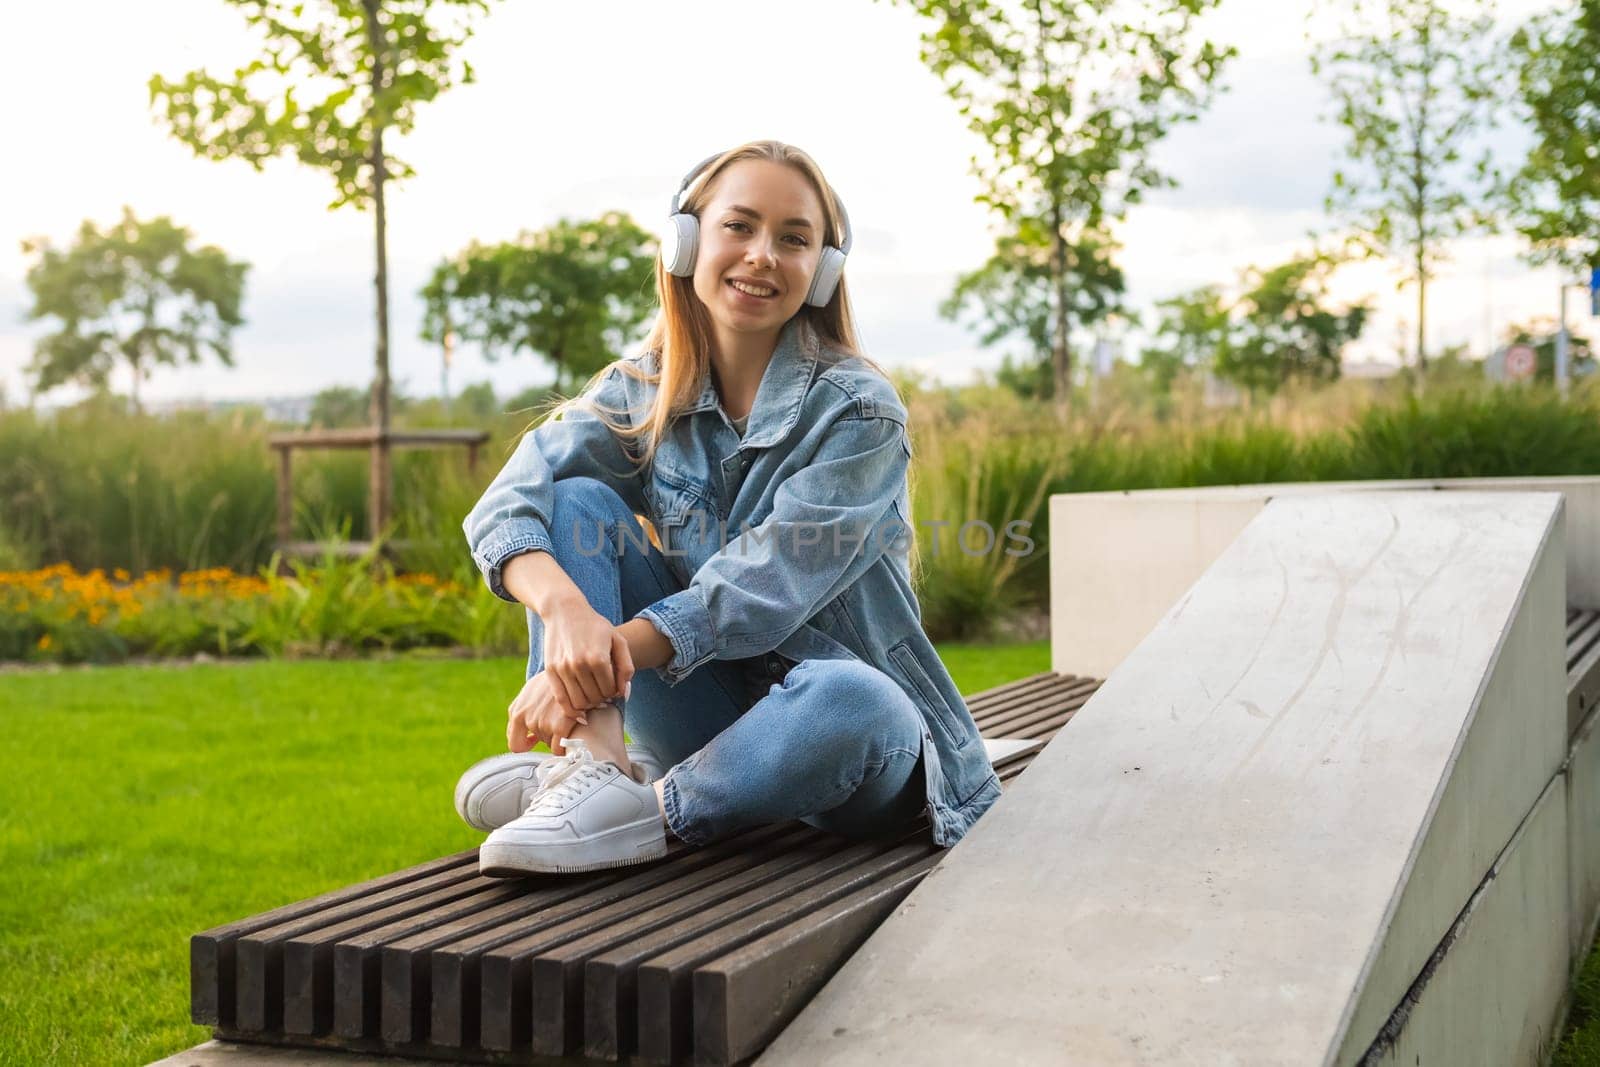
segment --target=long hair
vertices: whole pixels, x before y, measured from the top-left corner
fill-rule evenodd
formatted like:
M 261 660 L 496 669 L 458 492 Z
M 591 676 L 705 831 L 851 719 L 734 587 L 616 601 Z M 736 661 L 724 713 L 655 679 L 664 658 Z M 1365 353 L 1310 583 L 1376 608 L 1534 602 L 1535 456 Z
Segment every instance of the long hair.
M 678 277 L 668 272 L 658 250 L 655 265 L 655 283 L 659 312 L 644 342 L 643 351 L 656 357 L 654 368 L 645 360 L 617 359 L 594 374 L 577 395 L 553 406 L 547 418 L 558 418 L 569 409 L 579 406 L 592 413 L 612 431 L 641 472 L 651 464 L 656 448 L 680 413 L 697 399 L 711 363 L 712 333 L 709 313 L 693 287 L 693 277 Z M 789 166 L 808 179 L 823 208 L 823 245 L 839 247 L 843 238 L 843 223 L 832 188 L 815 161 L 803 150 L 776 140 L 751 141 L 724 152 L 703 171 L 680 204 L 680 212 L 699 216 L 719 176 L 729 165 L 746 160 L 761 160 Z M 818 342 L 818 358 L 833 359 L 856 357 L 892 383 L 888 371 L 861 352 L 845 278 L 841 275 L 831 299 L 822 308 L 804 304 L 794 315 Z M 651 405 L 641 412 L 606 409 L 587 394 L 614 367 L 629 377 L 657 386 Z M 913 535 L 909 561 L 914 570 L 920 561 Z

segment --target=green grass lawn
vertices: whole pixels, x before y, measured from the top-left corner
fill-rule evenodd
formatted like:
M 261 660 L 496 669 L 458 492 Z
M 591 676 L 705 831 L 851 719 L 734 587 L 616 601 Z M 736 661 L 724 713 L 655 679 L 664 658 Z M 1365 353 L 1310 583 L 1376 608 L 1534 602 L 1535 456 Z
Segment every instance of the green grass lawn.
M 480 843 L 481 836 L 458 822 L 450 799 L 455 780 L 467 764 L 504 748 L 504 708 L 522 682 L 520 659 L 476 661 L 259 662 L 175 667 L 125 667 L 0 675 L 0 713 L 6 728 L 0 744 L 0 1063 L 146 1063 L 208 1038 L 210 1032 L 188 1022 L 187 937 L 200 930 Z M 970 693 L 1048 669 L 1048 642 L 1001 646 L 942 645 L 939 650 L 962 692 Z

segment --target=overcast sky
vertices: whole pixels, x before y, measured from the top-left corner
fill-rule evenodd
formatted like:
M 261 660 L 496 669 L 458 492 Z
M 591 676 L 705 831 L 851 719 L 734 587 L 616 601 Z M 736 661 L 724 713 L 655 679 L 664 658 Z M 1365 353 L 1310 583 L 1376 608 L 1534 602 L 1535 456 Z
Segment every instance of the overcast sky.
M 509 0 L 497 4 L 465 51 L 479 78 L 420 109 L 416 132 L 393 147 L 419 174 L 390 191 L 391 369 L 408 393 L 439 390 L 439 350 L 419 340 L 419 287 L 434 263 L 474 239 L 494 241 L 556 220 L 622 209 L 653 230 L 684 171 L 705 155 L 745 140 L 772 136 L 813 154 L 846 201 L 857 230 L 847 274 L 868 354 L 954 382 L 999 363 L 1000 351 L 978 349 L 970 331 L 936 314 L 957 275 L 983 263 L 994 238 L 967 161 L 980 146 L 917 53 L 921 20 L 906 9 L 870 0 L 549 3 Z M 0 68 L 0 143 L 8 160 L 0 206 L 0 382 L 13 401 L 25 396 L 24 368 L 40 326 L 26 323 L 24 237 L 42 235 L 65 244 L 85 217 L 109 224 L 127 203 L 143 218 L 165 214 L 252 266 L 232 370 L 216 365 L 158 370 L 144 390 L 149 398 L 287 396 L 369 381 L 372 344 L 372 226 L 368 213 L 327 210 L 332 180 L 284 159 L 259 174 L 244 164 L 203 162 L 157 128 L 148 105 L 147 79 L 207 65 L 220 74 L 257 53 L 239 13 L 219 0 L 162 0 L 150 5 L 66 0 L 18 7 L 10 16 L 8 61 Z M 1131 301 L 1139 308 L 1195 285 L 1232 282 L 1242 266 L 1272 264 L 1308 247 L 1307 233 L 1329 225 L 1320 207 L 1343 140 L 1307 63 L 1305 0 L 1225 0 L 1211 21 L 1213 38 L 1239 48 L 1223 94 L 1200 121 L 1176 131 L 1157 157 L 1180 184 L 1136 209 L 1119 230 Z M 1512 239 L 1462 242 L 1448 271 L 1430 290 L 1430 348 L 1464 340 L 1478 352 L 1509 323 L 1556 312 L 1556 273 L 1523 267 Z M 1336 281 L 1341 297 L 1375 296 L 1381 309 L 1353 357 L 1391 360 L 1415 303 L 1383 265 L 1348 267 Z M 552 376 L 530 356 L 487 363 L 470 350 L 458 353 L 451 386 L 489 379 L 503 396 Z M 1548 0 L 1506 0 L 1499 8 L 1508 19 L 1548 6 Z

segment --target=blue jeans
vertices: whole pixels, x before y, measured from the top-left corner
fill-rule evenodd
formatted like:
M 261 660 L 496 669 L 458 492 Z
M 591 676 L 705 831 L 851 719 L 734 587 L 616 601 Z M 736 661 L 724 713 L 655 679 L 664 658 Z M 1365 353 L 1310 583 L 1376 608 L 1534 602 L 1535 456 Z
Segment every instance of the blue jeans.
M 926 805 L 920 714 L 894 681 L 876 668 L 857 660 L 807 660 L 791 665 L 775 654 L 742 660 L 709 660 L 670 688 L 654 669 L 636 672 L 628 699 L 617 699 L 631 740 L 649 747 L 668 767 L 662 791 L 668 828 L 680 839 L 697 845 L 746 827 L 795 819 L 848 837 L 867 838 L 909 829 Z M 595 478 L 557 480 L 550 526 L 556 561 L 585 595 L 591 607 L 615 626 L 683 587 L 661 553 L 645 539 L 637 519 L 616 492 Z M 529 678 L 543 668 L 543 623 L 529 610 Z

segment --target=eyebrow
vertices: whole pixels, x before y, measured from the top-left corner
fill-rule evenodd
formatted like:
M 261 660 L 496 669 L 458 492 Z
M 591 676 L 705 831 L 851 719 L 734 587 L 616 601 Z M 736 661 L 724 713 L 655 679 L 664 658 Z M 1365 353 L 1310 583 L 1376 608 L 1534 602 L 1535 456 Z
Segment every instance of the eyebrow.
M 751 208 L 740 205 L 733 205 L 728 209 L 759 221 L 762 217 L 760 213 Z M 813 225 L 808 219 L 801 217 L 786 219 L 782 225 L 814 229 Z

